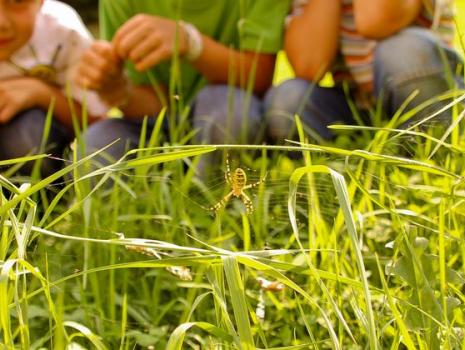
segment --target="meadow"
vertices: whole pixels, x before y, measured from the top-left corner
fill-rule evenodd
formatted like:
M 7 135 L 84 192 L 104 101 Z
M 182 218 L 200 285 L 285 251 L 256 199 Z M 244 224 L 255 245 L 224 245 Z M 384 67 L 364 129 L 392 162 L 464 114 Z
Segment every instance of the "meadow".
M 383 112 L 378 107 L 371 115 L 372 126 L 334 126 L 338 136 L 333 143 L 318 143 L 308 136 L 297 117 L 298 138 L 284 145 L 192 145 L 186 110 L 176 115 L 168 144 L 160 141 L 162 114 L 146 147 L 134 150 L 116 162 L 96 168 L 91 165 L 104 149 L 79 160 L 75 154 L 86 147 L 79 134 L 64 169 L 43 180 L 38 175 L 38 166 L 45 155 L 0 162 L 0 349 L 356 349 L 465 349 L 464 239 L 465 215 L 465 137 L 463 103 L 465 92 L 456 90 L 439 96 L 414 110 L 402 109 L 389 121 L 381 118 Z M 454 120 L 442 130 L 422 128 L 397 129 L 404 120 L 446 98 L 451 102 L 431 115 L 448 109 Z M 249 214 L 243 200 L 232 198 L 215 213 L 211 209 L 232 190 L 225 180 L 229 162 L 231 171 L 241 167 L 254 187 L 245 189 L 254 207 Z M 20 178 L 15 172 L 25 159 L 38 164 L 31 178 Z M 199 161 L 214 154 L 211 173 L 200 177 L 194 172 Z M 276 76 L 277 82 L 292 74 L 282 60 Z M 465 0 L 459 1 L 459 19 L 465 12 Z

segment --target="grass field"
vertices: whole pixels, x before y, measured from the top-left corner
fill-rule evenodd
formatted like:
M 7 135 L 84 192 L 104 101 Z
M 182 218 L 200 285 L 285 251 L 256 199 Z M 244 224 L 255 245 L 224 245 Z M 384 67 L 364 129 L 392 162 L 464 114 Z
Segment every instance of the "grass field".
M 284 349 L 464 349 L 465 167 L 464 114 L 459 111 L 465 91 L 452 91 L 449 109 L 454 121 L 446 130 L 395 130 L 395 124 L 378 121 L 375 128 L 343 129 L 334 143 L 318 145 L 309 140 L 297 121 L 298 135 L 294 143 L 285 146 L 231 145 L 191 145 L 186 133 L 188 126 L 180 116 L 174 128 L 172 145 L 160 144 L 159 129 L 155 128 L 148 148 L 137 150 L 117 162 L 97 169 L 88 166 L 98 153 L 77 162 L 67 162 L 65 169 L 43 180 L 35 172 L 30 180 L 14 175 L 20 161 L 0 161 L 0 217 L 2 232 L 0 239 L 0 349 Z M 249 183 L 259 183 L 256 187 L 245 190 L 255 208 L 249 216 L 242 200 L 232 198 L 215 216 L 210 209 L 232 190 L 224 179 L 228 156 L 233 170 L 240 166 L 246 173 Z M 198 178 L 194 172 L 196 162 L 212 151 L 218 158 L 209 177 Z M 280 65 L 279 80 L 292 74 Z M 416 111 L 403 110 L 395 118 L 405 118 Z M 74 152 L 85 146 L 78 136 Z M 40 164 L 41 156 L 27 158 Z M 463 12 L 465 0 L 457 3 Z

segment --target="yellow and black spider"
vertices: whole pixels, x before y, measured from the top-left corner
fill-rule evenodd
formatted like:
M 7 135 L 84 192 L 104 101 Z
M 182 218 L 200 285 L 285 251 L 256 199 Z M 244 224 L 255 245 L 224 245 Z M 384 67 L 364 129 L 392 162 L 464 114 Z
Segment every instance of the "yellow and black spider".
M 55 64 L 59 54 L 62 49 L 62 45 L 60 43 L 55 49 L 54 53 L 49 63 L 38 63 L 32 67 L 28 69 L 23 67 L 16 63 L 10 60 L 9 63 L 21 72 L 25 76 L 39 79 L 47 83 L 52 85 L 56 85 L 57 76 L 58 72 Z M 31 50 L 33 56 L 38 61 L 37 55 L 33 46 L 29 45 L 29 49 Z
M 246 173 L 243 168 L 238 167 L 232 173 L 231 170 L 229 160 L 229 155 L 227 155 L 226 160 L 226 166 L 225 179 L 227 183 L 230 187 L 231 191 L 227 194 L 217 203 L 213 206 L 208 209 L 216 213 L 220 208 L 224 207 L 233 196 L 241 199 L 241 201 L 245 204 L 246 208 L 246 213 L 251 214 L 254 209 L 252 201 L 249 197 L 245 192 L 245 190 L 253 188 L 259 185 L 265 181 L 266 176 L 262 179 L 256 182 L 251 184 L 247 184 L 247 177 Z

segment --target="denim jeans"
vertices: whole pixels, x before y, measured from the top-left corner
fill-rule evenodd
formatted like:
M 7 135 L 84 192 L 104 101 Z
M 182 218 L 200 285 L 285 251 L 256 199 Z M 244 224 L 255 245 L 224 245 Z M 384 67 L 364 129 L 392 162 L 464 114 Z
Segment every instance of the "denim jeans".
M 455 74 L 457 65 L 463 62 L 457 52 L 442 45 L 432 32 L 426 29 L 417 27 L 409 27 L 390 37 L 378 43 L 374 53 L 374 98 L 382 98 L 382 104 L 385 116 L 392 117 L 405 101 L 416 89 L 420 92 L 409 104 L 407 109 L 411 109 L 432 98 L 451 89 L 454 84 L 463 87 L 463 77 L 459 74 L 453 76 L 453 81 L 448 81 L 446 73 L 448 69 Z M 341 87 L 327 88 L 320 87 L 314 83 L 300 79 L 292 79 L 281 84 L 268 91 L 264 103 L 264 107 L 267 126 L 267 134 L 272 142 L 280 142 L 284 139 L 292 136 L 294 127 L 294 115 L 298 114 L 302 119 L 304 123 L 316 131 L 322 138 L 329 139 L 334 135 L 327 126 L 332 124 L 341 123 L 352 124 L 354 120 L 345 95 Z M 430 116 L 432 112 L 440 109 L 446 102 L 441 102 L 414 115 L 415 120 Z M 444 120 L 450 118 L 450 113 L 444 113 L 435 120 Z
M 0 125 L 0 160 L 4 160 L 36 154 L 40 151 L 44 130 L 44 126 L 47 112 L 40 109 L 30 109 L 22 112 L 15 116 L 11 121 L 6 124 Z M 55 120 L 53 120 L 49 131 L 49 135 L 44 152 L 53 156 L 61 158 L 64 150 L 72 138 L 70 133 L 65 127 Z M 49 176 L 61 168 L 63 164 L 61 161 L 49 158 L 43 158 L 41 165 L 41 173 L 43 177 Z M 20 173 L 26 175 L 30 175 L 34 162 L 27 162 L 20 168 Z
M 225 85 L 210 85 L 202 89 L 195 98 L 192 113 L 192 125 L 199 130 L 195 142 L 200 143 L 217 144 L 247 142 L 254 142 L 259 130 L 263 126 L 261 113 L 262 103 L 256 96 L 248 94 L 243 90 Z M 106 150 L 106 154 L 114 160 L 121 158 L 127 150 L 137 148 L 139 143 L 142 124 L 142 120 L 114 119 L 106 119 L 90 126 L 85 137 L 88 152 L 98 150 L 113 142 L 119 140 Z M 153 117 L 148 123 L 148 136 L 155 123 Z

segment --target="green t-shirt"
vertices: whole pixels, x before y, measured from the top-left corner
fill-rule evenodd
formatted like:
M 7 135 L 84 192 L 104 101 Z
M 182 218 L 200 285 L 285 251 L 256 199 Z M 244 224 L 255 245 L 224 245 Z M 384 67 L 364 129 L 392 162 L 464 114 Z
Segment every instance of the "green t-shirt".
M 111 40 L 117 30 L 129 19 L 136 14 L 143 13 L 176 20 L 180 19 L 196 26 L 200 32 L 227 46 L 246 51 L 251 51 L 263 53 L 275 53 L 281 50 L 285 17 L 289 10 L 291 0 L 100 0 L 100 18 L 102 38 Z M 197 90 L 207 82 L 188 62 L 180 62 L 178 85 L 179 89 L 178 93 L 182 93 L 185 98 L 190 99 Z M 156 80 L 165 86 L 169 86 L 170 81 L 171 61 L 161 63 L 152 69 L 151 73 Z M 150 84 L 149 74 L 136 72 L 132 64 L 128 64 L 127 69 L 131 80 L 137 84 Z

